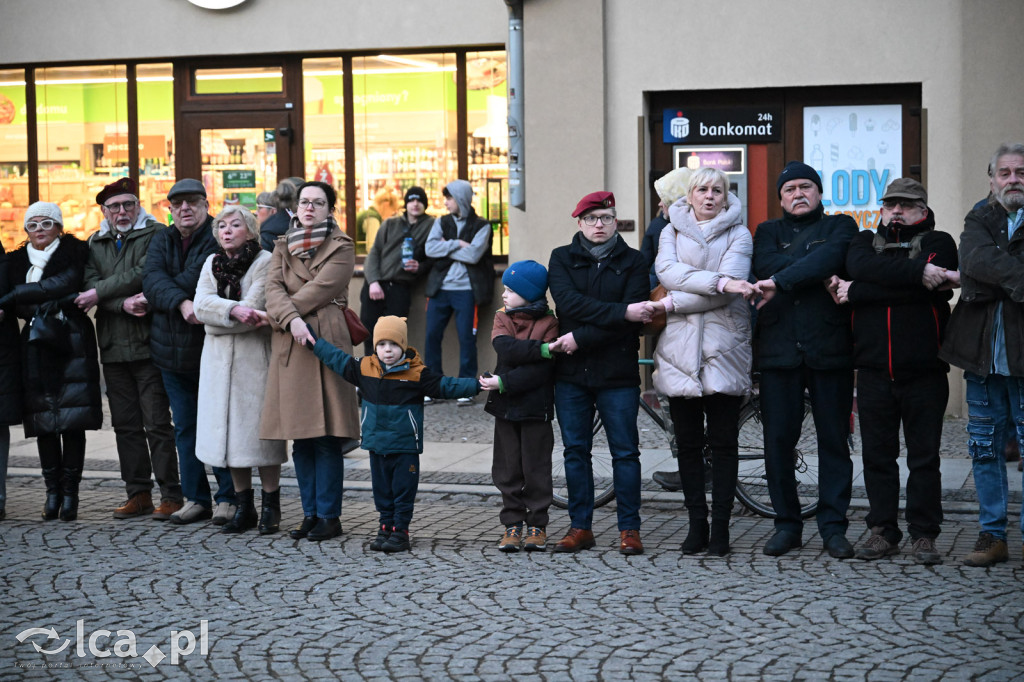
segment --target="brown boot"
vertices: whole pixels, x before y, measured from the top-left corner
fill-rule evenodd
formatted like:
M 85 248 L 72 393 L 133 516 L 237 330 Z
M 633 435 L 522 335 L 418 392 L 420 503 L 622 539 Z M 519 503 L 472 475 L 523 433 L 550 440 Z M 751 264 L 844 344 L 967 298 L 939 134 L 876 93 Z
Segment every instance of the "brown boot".
M 973 551 L 963 558 L 963 565 L 974 567 L 987 567 L 1002 562 L 1008 561 L 1008 549 L 1005 540 L 1001 540 L 990 534 L 983 532 L 979 536 Z
M 160 505 L 153 510 L 151 518 L 157 521 L 168 521 L 172 515 L 183 507 L 183 502 L 166 498 L 162 498 Z
M 593 548 L 596 544 L 592 530 L 587 530 L 575 528 L 570 528 L 565 537 L 556 544 L 553 551 L 561 553 L 574 553 L 584 549 Z
M 154 509 L 150 492 L 142 492 L 136 494 L 131 497 L 121 506 L 114 510 L 113 515 L 114 519 L 125 519 L 148 515 L 153 513 Z

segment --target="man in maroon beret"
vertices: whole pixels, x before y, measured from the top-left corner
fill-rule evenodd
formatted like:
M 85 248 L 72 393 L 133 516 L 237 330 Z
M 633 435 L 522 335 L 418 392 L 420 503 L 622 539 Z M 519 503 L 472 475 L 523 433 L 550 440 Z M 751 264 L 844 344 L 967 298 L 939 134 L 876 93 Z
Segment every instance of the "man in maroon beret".
M 620 532 L 620 552 L 627 555 L 643 553 L 640 537 L 640 468 L 637 423 L 640 378 L 638 368 L 640 329 L 654 314 L 654 306 L 649 301 L 648 265 L 640 252 L 630 246 L 618 235 L 614 195 L 604 191 L 588 194 L 580 200 L 572 214 L 580 228 L 569 245 L 554 249 L 549 262 L 549 284 L 559 320 L 561 336 L 548 347 L 557 356 L 555 405 L 563 441 L 571 526 L 564 538 L 555 545 L 554 552 L 574 552 L 596 546 L 592 526 L 594 495 L 592 464 L 592 429 L 595 410 L 600 414 L 608 437 L 617 499 L 618 528 Z
M 123 519 L 148 515 L 157 520 L 166 520 L 183 505 L 169 404 L 160 373 L 150 359 L 149 340 L 151 319 L 146 299 L 142 292 L 142 272 L 150 241 L 156 232 L 164 227 L 140 206 L 135 182 L 128 178 L 121 178 L 103 188 L 96 197 L 104 216 L 99 230 L 89 238 L 89 257 L 85 272 L 85 291 L 79 294 L 75 303 L 84 311 L 97 307 L 95 316 L 100 351 L 122 477 L 129 500 L 113 512 L 114 518 Z M 154 509 L 151 491 L 153 474 L 161 491 L 161 505 Z

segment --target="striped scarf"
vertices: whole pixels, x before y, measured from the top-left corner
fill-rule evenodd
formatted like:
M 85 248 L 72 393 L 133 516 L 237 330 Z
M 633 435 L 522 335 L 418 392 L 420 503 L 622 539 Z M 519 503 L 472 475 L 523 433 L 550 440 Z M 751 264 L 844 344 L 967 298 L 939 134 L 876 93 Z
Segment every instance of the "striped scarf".
M 290 227 L 286 234 L 287 246 L 289 253 L 301 259 L 307 259 L 313 256 L 318 248 L 332 231 L 338 227 L 333 216 L 328 215 L 327 219 L 320 223 L 309 228 L 302 226 L 297 217 L 292 219 Z

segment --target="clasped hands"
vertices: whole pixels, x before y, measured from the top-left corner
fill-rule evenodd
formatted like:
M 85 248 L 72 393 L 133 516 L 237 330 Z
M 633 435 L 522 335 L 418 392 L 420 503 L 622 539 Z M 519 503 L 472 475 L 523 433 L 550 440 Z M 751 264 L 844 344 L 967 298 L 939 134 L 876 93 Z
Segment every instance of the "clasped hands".
M 960 274 L 958 270 L 952 270 L 926 263 L 922 276 L 922 284 L 926 289 L 942 291 L 960 287 Z M 826 287 L 836 304 L 844 304 L 849 302 L 849 290 L 854 282 L 841 279 L 838 275 L 834 275 L 824 283 Z

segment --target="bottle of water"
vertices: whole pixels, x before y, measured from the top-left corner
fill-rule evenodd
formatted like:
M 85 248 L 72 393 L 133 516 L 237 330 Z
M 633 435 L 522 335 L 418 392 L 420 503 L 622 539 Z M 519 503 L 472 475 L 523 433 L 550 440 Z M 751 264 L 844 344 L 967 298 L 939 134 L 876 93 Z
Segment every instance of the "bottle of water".
M 403 241 L 401 250 L 403 267 L 407 266 L 410 261 L 413 260 L 414 250 L 414 241 L 412 237 L 405 237 Z

